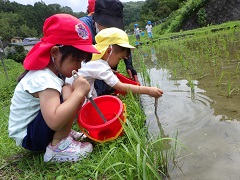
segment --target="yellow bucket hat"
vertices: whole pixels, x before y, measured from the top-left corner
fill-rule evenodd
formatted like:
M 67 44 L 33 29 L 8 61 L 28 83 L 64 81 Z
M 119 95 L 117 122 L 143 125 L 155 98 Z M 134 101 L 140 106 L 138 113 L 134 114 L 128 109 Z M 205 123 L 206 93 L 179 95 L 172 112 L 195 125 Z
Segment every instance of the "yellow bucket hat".
M 112 27 L 111 28 L 107 28 L 102 30 L 95 36 L 96 43 L 97 44 L 93 46 L 101 53 L 99 54 L 97 54 L 93 53 L 92 58 L 92 60 L 96 60 L 101 59 L 104 54 L 106 51 L 109 45 L 113 45 L 116 44 L 122 47 L 133 49 L 136 47 L 130 45 L 129 42 L 128 35 L 122 30 L 118 28 Z

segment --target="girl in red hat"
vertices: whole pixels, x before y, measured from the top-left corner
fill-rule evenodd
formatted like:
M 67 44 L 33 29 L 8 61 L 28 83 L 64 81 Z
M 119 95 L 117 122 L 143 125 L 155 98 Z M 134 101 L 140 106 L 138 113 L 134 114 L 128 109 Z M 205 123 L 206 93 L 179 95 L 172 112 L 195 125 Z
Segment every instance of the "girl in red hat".
M 86 62 L 90 60 L 93 53 L 99 53 L 92 45 L 92 39 L 91 34 L 87 26 L 78 19 L 68 14 L 56 14 L 46 19 L 43 28 L 43 37 L 40 42 L 35 45 L 28 54 L 23 63 L 25 71 L 20 77 L 11 101 L 9 121 L 9 136 L 15 140 L 16 144 L 31 151 L 45 151 L 44 158 L 44 162 L 53 161 L 77 161 L 91 152 L 93 148 L 91 143 L 87 142 L 83 143 L 76 140 L 82 134 L 71 130 L 74 118 L 90 89 L 89 83 L 81 76 L 70 86 L 64 85 L 64 78 L 72 76 L 72 71 L 80 68 L 82 60 Z

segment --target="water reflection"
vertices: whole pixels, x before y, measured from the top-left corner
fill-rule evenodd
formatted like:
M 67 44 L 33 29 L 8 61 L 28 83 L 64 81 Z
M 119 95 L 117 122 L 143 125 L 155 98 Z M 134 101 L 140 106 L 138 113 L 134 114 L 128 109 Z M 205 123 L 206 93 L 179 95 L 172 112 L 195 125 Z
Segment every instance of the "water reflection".
M 202 94 L 200 94 L 204 91 L 196 87 L 195 90 L 194 97 L 192 94 L 190 88 L 187 84 L 187 80 L 183 80 L 175 81 L 169 80 L 170 76 L 166 70 L 162 70 L 150 69 L 150 76 L 153 83 L 152 85 L 158 84 L 164 92 L 163 97 L 159 99 L 158 108 L 157 114 L 158 114 L 162 123 L 167 123 L 164 129 L 168 130 L 168 126 L 178 131 L 182 136 L 184 131 L 184 136 L 187 136 L 198 129 L 199 129 L 208 121 L 209 117 L 213 117 L 213 109 L 210 108 L 211 100 Z M 148 96 L 142 95 L 142 103 L 145 108 L 145 112 L 148 118 L 149 128 L 149 132 L 157 136 L 158 128 L 157 130 L 154 128 L 158 127 L 157 121 L 154 121 L 156 118 L 154 111 L 154 99 Z M 185 125 L 188 124 L 188 126 Z
M 212 107 L 213 101 L 208 97 L 204 95 L 205 91 L 197 87 L 199 82 L 195 81 L 194 93 L 192 92 L 187 80 L 171 80 L 171 76 L 167 69 L 162 69 L 150 68 L 149 72 L 150 74 L 151 82 L 153 86 L 158 85 L 164 91 L 164 95 L 159 99 L 156 115 L 154 112 L 155 109 L 154 104 L 155 99 L 145 95 L 141 96 L 142 103 L 147 119 L 147 124 L 149 127 L 149 134 L 156 136 L 173 137 L 178 130 L 178 140 L 185 145 L 189 149 L 181 152 L 177 160 L 177 164 L 180 166 L 181 170 L 175 168 L 173 171 L 169 172 L 172 179 L 238 179 L 240 175 L 239 167 L 240 159 L 240 144 L 239 140 L 240 134 L 240 126 L 238 121 L 221 121 L 225 114 L 218 113 L 216 116 Z M 153 60 L 149 63 L 155 62 L 156 59 Z

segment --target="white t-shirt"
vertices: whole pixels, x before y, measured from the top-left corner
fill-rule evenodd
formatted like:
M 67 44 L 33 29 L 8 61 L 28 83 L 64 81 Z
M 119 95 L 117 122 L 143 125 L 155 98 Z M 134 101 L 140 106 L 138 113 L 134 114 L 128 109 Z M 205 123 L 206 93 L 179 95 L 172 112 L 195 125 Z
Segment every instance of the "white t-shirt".
M 62 79 L 58 78 L 52 71 L 47 68 L 41 70 L 33 71 L 29 71 L 17 85 L 15 89 L 14 94 L 11 100 L 8 131 L 9 131 L 9 136 L 15 140 L 17 145 L 21 145 L 23 139 L 27 133 L 27 128 L 28 124 L 32 122 L 37 115 L 40 109 L 40 103 L 39 98 L 34 97 L 29 93 L 33 93 L 41 91 L 48 89 L 46 88 L 56 89 L 60 94 L 64 83 Z
M 83 75 L 89 83 L 90 85 L 90 92 L 92 96 L 93 97 L 97 97 L 97 95 L 96 91 L 94 87 L 94 83 L 95 79 L 102 80 L 104 80 L 105 83 L 111 87 L 115 86 L 119 81 L 119 80 L 113 72 L 107 61 L 103 60 L 99 59 L 101 60 L 96 60 L 85 63 L 82 63 L 81 67 L 78 71 L 79 76 L 80 75 Z M 72 84 L 73 80 L 73 78 L 66 78 L 65 82 L 68 83 Z
M 135 35 L 140 35 L 140 31 L 139 28 L 135 28 L 134 31 Z
M 146 29 L 147 33 L 150 32 L 152 32 L 152 25 L 146 25 Z

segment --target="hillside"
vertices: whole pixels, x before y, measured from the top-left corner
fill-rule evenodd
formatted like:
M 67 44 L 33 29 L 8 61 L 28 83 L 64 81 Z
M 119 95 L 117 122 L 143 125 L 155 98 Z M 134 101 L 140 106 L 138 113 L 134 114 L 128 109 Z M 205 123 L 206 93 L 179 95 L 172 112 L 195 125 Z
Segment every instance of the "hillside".
M 204 9 L 205 15 L 205 21 L 206 25 L 209 24 L 219 24 L 230 21 L 239 20 L 240 20 L 240 0 L 230 0 L 232 1 L 226 0 L 207 0 L 204 4 L 202 8 Z M 189 16 L 185 22 L 184 21 L 180 29 L 184 30 L 188 30 L 195 29 L 201 27 L 201 25 L 199 22 L 199 18 L 198 11 L 195 11 L 194 13 Z

